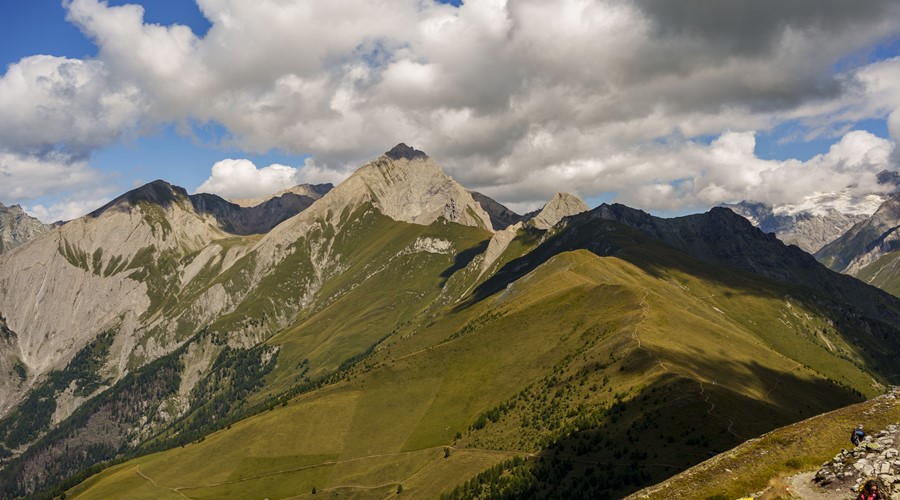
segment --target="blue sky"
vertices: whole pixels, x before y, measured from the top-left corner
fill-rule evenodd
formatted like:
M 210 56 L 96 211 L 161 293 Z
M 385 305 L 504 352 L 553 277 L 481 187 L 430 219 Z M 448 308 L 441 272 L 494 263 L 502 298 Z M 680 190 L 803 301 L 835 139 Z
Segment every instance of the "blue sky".
M 900 126 L 900 61 L 900 11 L 895 2 L 877 0 L 851 11 L 839 2 L 797 1 L 794 12 L 780 11 L 776 2 L 747 2 L 754 24 L 723 11 L 699 15 L 704 2 L 691 2 L 675 7 L 648 0 L 615 3 L 574 0 L 473 1 L 443 5 L 400 0 L 387 7 L 360 0 L 339 0 L 328 5 L 302 0 L 290 4 L 262 1 L 253 8 L 239 1 L 146 0 L 141 2 L 84 0 L 3 1 L 0 19 L 0 59 L 7 72 L 0 77 L 0 114 L 8 117 L 0 127 L 0 203 L 19 203 L 43 219 L 76 217 L 125 190 L 157 178 L 230 197 L 252 196 L 296 182 L 338 182 L 359 166 L 402 140 L 424 150 L 465 186 L 489 194 L 520 212 L 536 207 L 556 191 L 574 191 L 593 203 L 619 201 L 660 214 L 681 214 L 744 198 L 775 203 L 798 202 L 816 193 L 843 189 L 872 190 L 876 171 L 897 168 L 895 145 Z
M 160 178 L 189 189 L 197 188 L 209 175 L 211 164 L 228 157 L 247 158 L 261 165 L 277 164 L 302 164 L 307 155 L 288 154 L 275 149 L 265 153 L 248 153 L 238 148 L 221 145 L 228 136 L 228 130 L 214 123 L 193 123 L 191 133 L 179 132 L 173 124 L 161 124 L 145 135 L 120 140 L 92 153 L 90 165 L 109 175 L 105 180 L 121 191 Z M 66 11 L 60 0 L 6 0 L 0 20 L 0 30 L 3 34 L 4 43 L 0 45 L 0 61 L 4 67 L 31 55 L 42 54 L 81 59 L 97 57 L 98 47 L 74 25 L 66 20 Z M 138 2 L 144 7 L 144 22 L 166 25 L 181 24 L 188 26 L 198 36 L 204 36 L 211 26 L 193 0 L 148 0 L 137 2 L 115 0 L 108 3 L 112 6 Z M 47 200 L 38 200 L 52 203 L 54 197 L 50 196 Z

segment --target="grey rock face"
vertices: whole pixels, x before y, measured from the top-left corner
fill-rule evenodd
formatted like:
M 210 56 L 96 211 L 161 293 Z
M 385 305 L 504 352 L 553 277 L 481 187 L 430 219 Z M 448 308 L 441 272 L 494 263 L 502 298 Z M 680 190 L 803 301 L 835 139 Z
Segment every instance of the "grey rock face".
M 494 230 L 499 231 L 504 229 L 516 223 L 525 219 L 525 216 L 519 215 L 500 203 L 485 195 L 474 191 L 469 192 L 474 199 L 489 216 Z
M 158 181 L 125 194 L 86 216 L 69 222 L 28 243 L 0 255 L 0 310 L 10 330 L 16 332 L 16 355 L 31 380 L 51 370 L 61 368 L 77 351 L 103 331 L 118 331 L 108 365 L 113 373 L 124 373 L 130 355 L 138 354 L 148 361 L 169 352 L 180 339 L 152 339 L 143 346 L 136 345 L 154 319 L 139 319 L 151 306 L 154 293 L 149 284 L 154 279 L 165 279 L 173 284 L 189 280 L 190 265 L 177 264 L 164 271 L 156 266 L 163 254 L 173 258 L 193 254 L 230 235 L 217 227 L 215 219 L 207 214 L 197 212 L 183 189 Z M 0 413 L 5 401 L 14 401 L 19 395 L 0 390 Z M 238 255 L 221 258 L 224 266 Z M 219 301 L 210 310 L 222 309 L 224 302 Z M 197 260 L 205 255 L 198 252 Z
M 427 158 L 427 155 L 423 152 L 406 145 L 405 143 L 400 143 L 384 154 L 388 157 L 394 160 L 406 159 L 407 160 L 422 159 Z
M 491 230 L 492 224 L 490 217 L 465 189 L 442 171 L 434 161 L 420 152 L 401 144 L 379 158 L 363 166 L 347 179 L 318 200 L 307 210 L 276 228 L 261 241 L 258 247 L 277 247 L 288 244 L 314 224 L 321 220 L 337 225 L 342 216 L 367 203 L 371 203 L 378 211 L 394 220 L 424 225 L 430 224 L 441 218 L 457 223 Z M 262 250 L 263 262 L 272 257 L 268 251 Z
M 565 217 L 575 215 L 590 210 L 586 203 L 577 196 L 567 193 L 556 193 L 533 219 L 532 218 L 529 222 L 539 229 L 549 229 L 558 223 Z
M 210 214 L 218 221 L 220 228 L 227 232 L 240 235 L 259 234 L 265 233 L 285 220 L 308 208 L 316 200 L 310 197 L 289 192 L 269 199 L 255 206 L 245 207 L 227 201 L 215 195 L 203 193 L 189 196 L 194 207 L 198 212 Z
M 495 233 L 488 244 L 481 266 L 481 273 L 485 272 L 503 253 L 515 237 L 518 231 L 523 228 L 526 224 L 541 230 L 547 230 L 559 223 L 563 218 L 585 212 L 590 209 L 585 202 L 578 197 L 567 193 L 556 193 L 545 206 L 526 222 L 519 221 Z
M 53 226 L 44 224 L 37 219 L 28 215 L 19 205 L 15 205 L 7 207 L 0 203 L 0 254 L 24 243 L 49 230 Z

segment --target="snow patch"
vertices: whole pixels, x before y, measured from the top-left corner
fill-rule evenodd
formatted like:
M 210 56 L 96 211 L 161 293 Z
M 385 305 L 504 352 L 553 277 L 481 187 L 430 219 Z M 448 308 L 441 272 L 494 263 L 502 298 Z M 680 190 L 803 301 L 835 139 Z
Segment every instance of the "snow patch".
M 861 196 L 851 195 L 847 190 L 835 193 L 818 193 L 805 197 L 803 201 L 795 204 L 780 204 L 773 206 L 773 213 L 777 215 L 794 215 L 802 213 L 807 213 L 819 216 L 826 215 L 833 210 L 839 213 L 850 215 L 872 215 L 887 198 L 887 195 L 871 194 Z

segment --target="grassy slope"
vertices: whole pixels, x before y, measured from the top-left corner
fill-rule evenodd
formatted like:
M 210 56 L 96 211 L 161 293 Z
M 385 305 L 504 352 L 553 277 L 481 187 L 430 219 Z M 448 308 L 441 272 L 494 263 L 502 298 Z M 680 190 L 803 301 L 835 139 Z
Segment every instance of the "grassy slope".
M 786 289 L 721 269 L 713 279 L 690 259 L 643 240 L 625 258 L 599 257 L 583 250 L 561 254 L 488 298 L 463 307 L 411 317 L 413 312 L 389 313 L 406 302 L 399 293 L 384 294 L 385 282 L 366 283 L 331 303 L 269 342 L 283 346 L 284 365 L 272 375 L 274 386 L 287 383 L 295 360 L 317 355 L 322 368 L 392 332 L 392 336 L 342 382 L 296 398 L 292 402 L 211 435 L 202 442 L 123 464 L 87 481 L 73 491 L 87 498 L 114 494 L 127 483 L 134 495 L 153 495 L 171 487 L 188 496 L 294 495 L 311 491 L 382 495 L 400 484 L 413 496 L 431 497 L 512 454 L 571 455 L 576 446 L 603 435 L 604 425 L 643 431 L 641 449 L 668 449 L 664 456 L 636 458 L 628 463 L 675 462 L 637 480 L 647 482 L 699 461 L 709 448 L 722 449 L 773 427 L 850 402 L 854 396 L 824 381 L 826 375 L 864 392 L 874 393 L 870 378 L 832 352 L 851 357 L 855 348 L 827 328 L 828 320 L 807 305 L 785 299 Z M 615 435 L 578 466 L 600 466 L 603 458 L 633 444 L 634 436 Z M 340 357 L 329 354 L 340 347 L 336 333 L 350 340 Z M 481 428 L 473 428 L 485 411 L 498 410 Z M 415 267 L 400 260 L 390 276 Z M 578 420 L 579 413 L 598 417 L 587 424 Z M 692 429 L 675 437 L 666 429 Z M 696 439 L 703 432 L 714 437 L 712 442 Z M 444 446 L 454 446 L 448 458 L 444 458 Z M 751 407 L 756 418 L 743 418 Z M 409 284 L 422 282 L 411 274 Z
M 810 418 L 768 433 L 758 439 L 751 440 L 729 451 L 696 466 L 660 484 L 635 493 L 631 498 L 667 498 L 671 499 L 720 498 L 738 498 L 765 489 L 773 480 L 803 471 L 817 470 L 821 464 L 835 456 L 841 449 L 848 447 L 848 433 L 861 421 L 870 429 L 881 429 L 900 420 L 900 404 L 896 398 L 884 397 L 874 399 Z
M 312 305 L 290 326 L 268 340 L 267 344 L 279 347 L 279 363 L 267 382 L 267 388 L 253 399 L 258 401 L 289 388 L 298 381 L 296 367 L 306 359 L 309 369 L 306 376 L 313 377 L 335 372 L 347 359 L 363 354 L 375 344 L 396 332 L 399 327 L 429 307 L 439 296 L 451 269 L 458 267 L 455 255 L 411 250 L 417 240 L 430 238 L 451 242 L 456 253 L 479 247 L 490 235 L 480 229 L 442 222 L 427 226 L 399 223 L 364 207 L 351 219 L 353 227 L 345 227 L 334 236 L 333 248 L 341 249 L 341 272 L 324 283 Z
M 892 252 L 882 256 L 874 262 L 861 269 L 856 275 L 857 278 L 869 284 L 882 289 L 896 296 L 900 296 L 900 272 L 896 271 L 900 263 L 900 252 Z

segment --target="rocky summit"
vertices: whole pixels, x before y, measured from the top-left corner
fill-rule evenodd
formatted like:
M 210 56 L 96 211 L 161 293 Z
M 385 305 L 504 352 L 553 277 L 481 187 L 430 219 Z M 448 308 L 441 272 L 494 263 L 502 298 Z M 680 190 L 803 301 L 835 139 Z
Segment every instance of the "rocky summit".
M 574 195 L 567 193 L 556 193 L 532 220 L 533 225 L 540 229 L 548 229 L 556 224 L 565 217 L 575 215 L 590 210 L 590 207 L 580 198 Z

